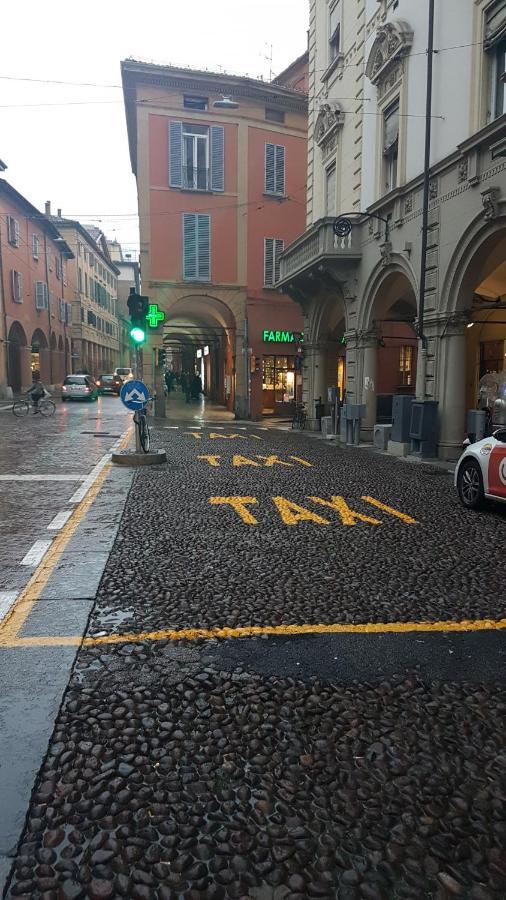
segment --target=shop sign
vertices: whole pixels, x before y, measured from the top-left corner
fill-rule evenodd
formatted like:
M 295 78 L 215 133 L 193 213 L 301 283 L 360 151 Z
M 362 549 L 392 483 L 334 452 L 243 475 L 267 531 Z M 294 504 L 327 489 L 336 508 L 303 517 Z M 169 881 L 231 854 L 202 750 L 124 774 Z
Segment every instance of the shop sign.
M 303 332 L 279 331 L 265 329 L 263 332 L 263 341 L 269 343 L 286 343 L 303 342 L 304 338 Z

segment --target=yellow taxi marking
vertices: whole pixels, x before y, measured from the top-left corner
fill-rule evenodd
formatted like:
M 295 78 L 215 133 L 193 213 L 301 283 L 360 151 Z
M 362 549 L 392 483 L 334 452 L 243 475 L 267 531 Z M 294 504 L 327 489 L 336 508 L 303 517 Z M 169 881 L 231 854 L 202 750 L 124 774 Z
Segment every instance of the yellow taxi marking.
M 195 439 L 200 441 L 201 439 L 201 434 L 198 432 L 184 432 L 185 435 L 189 436 L 193 436 Z
M 398 518 L 406 524 L 418 524 L 417 520 L 406 514 L 387 505 L 382 503 L 374 498 L 369 496 L 362 496 L 361 499 L 369 504 L 374 506 L 380 510 L 385 512 L 388 514 Z
M 264 456 L 256 454 L 258 458 L 264 460 L 265 467 L 272 467 L 275 465 L 279 465 L 287 467 L 293 467 L 293 463 L 285 462 L 279 459 L 277 455 L 272 455 Z
M 234 454 L 232 458 L 232 464 L 234 467 L 249 466 L 256 467 L 260 467 L 261 464 L 257 462 L 246 457 L 240 455 Z
M 258 521 L 247 508 L 250 505 L 258 504 L 258 500 L 256 498 L 247 496 L 238 496 L 224 497 L 217 496 L 209 498 L 209 503 L 212 505 L 230 505 L 237 513 L 245 524 L 257 525 Z
M 494 620 L 485 619 L 454 621 L 450 620 L 431 622 L 424 621 L 359 623 L 355 624 L 343 623 L 321 624 L 317 623 L 278 625 L 230 627 L 173 629 L 167 629 L 149 632 L 114 634 L 97 637 L 89 637 L 82 639 L 78 636 L 52 637 L 43 638 L 37 637 L 21 638 L 3 642 L 2 646 L 14 647 L 51 646 L 65 646 L 74 645 L 93 646 L 150 641 L 173 640 L 186 640 L 190 641 L 220 638 L 225 639 L 236 639 L 264 635 L 345 634 L 398 634 L 421 633 L 457 633 L 506 630 L 506 619 Z
M 197 458 L 208 462 L 210 466 L 215 467 L 220 467 L 220 455 L 199 455 Z
M 297 462 L 306 467 L 313 467 L 313 464 L 306 460 L 297 456 L 295 456 L 291 455 L 289 458 Z
M 327 525 L 331 524 L 328 520 L 305 508 L 280 496 L 272 497 L 272 499 L 280 515 L 282 522 L 289 527 L 297 524 L 302 521 L 309 521 L 321 525 Z
M 65 548 L 94 501 L 102 486 L 107 474 L 112 467 L 112 463 L 107 463 L 99 474 L 83 499 L 75 508 L 66 524 L 52 542 L 48 551 L 6 616 L 0 624 L 0 647 L 17 646 L 29 646 L 23 643 L 26 639 L 21 639 L 17 636 L 39 598 Z M 33 639 L 37 646 L 51 646 L 55 640 L 59 644 L 73 644 L 82 642 L 80 637 L 65 637 L 61 638 L 43 637 L 38 637 Z M 127 444 L 132 432 L 132 427 L 129 427 L 118 449 L 123 449 Z
M 230 434 L 223 432 L 219 433 L 211 431 L 207 436 L 209 439 L 216 440 L 230 440 L 235 439 L 248 440 L 249 438 L 261 441 L 263 439 L 259 436 L 252 433 L 248 434 L 230 433 Z M 206 435 L 196 431 L 183 432 L 183 435 L 194 437 L 197 440 L 202 440 L 202 436 L 206 437 Z
M 316 503 L 332 509 L 338 512 L 343 526 L 353 526 L 359 521 L 375 526 L 383 524 L 379 520 L 362 514 L 351 509 L 342 496 L 332 496 L 330 502 L 318 497 L 312 496 L 308 498 Z

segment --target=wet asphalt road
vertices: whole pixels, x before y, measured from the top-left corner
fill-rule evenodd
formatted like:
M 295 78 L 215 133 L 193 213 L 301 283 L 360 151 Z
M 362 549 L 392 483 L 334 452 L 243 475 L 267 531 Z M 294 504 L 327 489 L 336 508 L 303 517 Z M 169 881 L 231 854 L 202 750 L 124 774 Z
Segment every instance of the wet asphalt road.
M 137 473 L 88 623 L 89 644 L 80 650 L 33 797 L 8 896 L 55 900 L 62 898 L 220 898 L 382 900 L 461 897 L 465 900 L 498 900 L 506 895 L 504 771 L 505 631 L 412 632 L 409 623 L 505 618 L 504 549 L 506 542 L 505 510 L 462 511 L 446 473 L 357 450 L 339 450 L 307 436 L 229 424 L 204 427 L 187 423 L 156 431 L 156 445 L 167 447 L 169 464 Z M 289 634 L 291 626 L 368 625 L 363 634 Z M 213 636 L 212 629 L 248 629 L 255 625 L 277 634 Z M 382 622 L 408 627 L 396 634 L 374 633 Z M 211 629 L 202 640 L 191 629 Z
M 33 567 L 19 565 L 36 540 L 47 540 L 55 535 L 46 529 L 55 515 L 63 508 L 93 467 L 114 443 L 127 426 L 130 416 L 116 397 L 102 397 L 95 403 L 68 402 L 63 405 L 55 395 L 56 415 L 46 419 L 39 415 L 18 419 L 13 416 L 10 405 L 0 403 L 0 592 L 17 591 L 24 586 L 33 571 Z

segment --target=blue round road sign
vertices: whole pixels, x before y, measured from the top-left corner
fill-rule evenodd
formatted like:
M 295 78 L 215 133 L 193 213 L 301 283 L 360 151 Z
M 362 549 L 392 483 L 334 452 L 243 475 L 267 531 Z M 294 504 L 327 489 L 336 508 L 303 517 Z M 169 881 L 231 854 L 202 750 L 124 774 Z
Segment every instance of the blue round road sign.
M 149 389 L 142 381 L 132 380 L 125 383 L 121 389 L 120 398 L 127 409 L 134 411 L 144 408 L 147 404 L 149 399 Z

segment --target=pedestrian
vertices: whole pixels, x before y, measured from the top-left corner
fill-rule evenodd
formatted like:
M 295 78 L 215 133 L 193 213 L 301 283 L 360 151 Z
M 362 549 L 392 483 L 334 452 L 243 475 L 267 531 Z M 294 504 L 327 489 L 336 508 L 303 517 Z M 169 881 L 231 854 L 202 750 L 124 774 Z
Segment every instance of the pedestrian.
M 191 385 L 191 395 L 192 399 L 198 400 L 202 391 L 202 381 L 200 376 L 196 373 L 192 376 Z
M 167 392 L 167 394 L 170 394 L 172 387 L 173 377 L 171 372 L 167 370 L 164 375 Z

